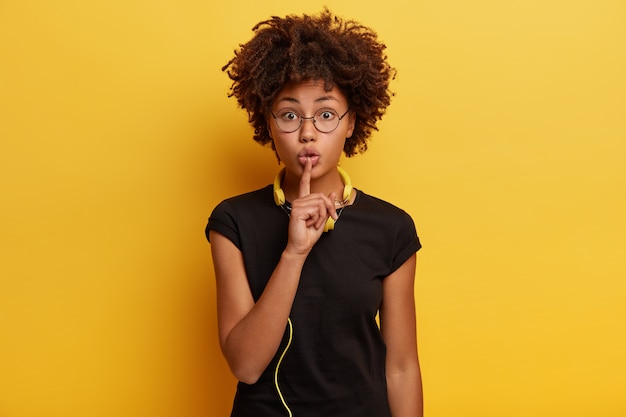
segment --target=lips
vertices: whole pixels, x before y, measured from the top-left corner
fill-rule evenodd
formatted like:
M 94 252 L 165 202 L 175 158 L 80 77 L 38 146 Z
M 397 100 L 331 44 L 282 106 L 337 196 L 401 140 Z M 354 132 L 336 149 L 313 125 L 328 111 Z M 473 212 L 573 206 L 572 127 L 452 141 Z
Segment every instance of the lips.
M 304 166 L 306 163 L 306 159 L 311 159 L 312 165 L 316 165 L 318 161 L 320 156 L 319 153 L 312 149 L 305 149 L 298 153 L 298 159 L 300 163 Z

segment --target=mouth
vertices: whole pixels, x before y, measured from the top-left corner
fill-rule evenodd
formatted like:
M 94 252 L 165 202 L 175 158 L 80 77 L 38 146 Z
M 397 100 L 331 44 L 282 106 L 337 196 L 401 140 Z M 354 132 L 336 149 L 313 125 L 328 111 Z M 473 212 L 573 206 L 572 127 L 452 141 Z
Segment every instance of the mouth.
M 315 166 L 319 160 L 320 154 L 315 151 L 311 149 L 306 149 L 297 154 L 300 164 L 304 166 L 306 163 L 307 159 L 311 159 L 312 165 Z

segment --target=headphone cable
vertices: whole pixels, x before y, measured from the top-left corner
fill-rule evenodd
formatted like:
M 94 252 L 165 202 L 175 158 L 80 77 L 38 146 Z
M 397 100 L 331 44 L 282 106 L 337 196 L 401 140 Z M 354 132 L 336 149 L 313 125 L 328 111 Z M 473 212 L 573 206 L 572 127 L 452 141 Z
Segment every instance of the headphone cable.
M 282 362 L 285 355 L 291 344 L 293 337 L 293 325 L 290 318 L 288 318 L 288 322 L 289 334 L 288 342 L 279 359 L 275 369 L 274 378 L 275 386 L 276 388 L 282 403 L 288 413 L 289 417 L 293 416 L 292 412 L 286 402 L 284 398 L 281 390 L 278 383 L 278 376 L 279 368 Z

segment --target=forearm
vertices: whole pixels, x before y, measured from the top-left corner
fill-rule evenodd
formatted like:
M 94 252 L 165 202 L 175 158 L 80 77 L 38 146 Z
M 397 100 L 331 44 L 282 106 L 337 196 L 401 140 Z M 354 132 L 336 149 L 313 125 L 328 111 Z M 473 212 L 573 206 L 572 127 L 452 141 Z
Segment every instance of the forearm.
M 423 402 L 422 385 L 419 364 L 416 364 L 410 367 L 400 370 L 387 370 L 387 382 L 388 398 L 392 416 L 395 417 L 423 417 Z
M 273 358 L 282 340 L 299 282 L 301 272 L 306 256 L 295 255 L 286 250 L 282 255 L 260 298 L 244 318 L 231 329 L 222 345 L 222 349 L 234 375 L 240 380 L 247 383 L 253 383 L 257 380 Z

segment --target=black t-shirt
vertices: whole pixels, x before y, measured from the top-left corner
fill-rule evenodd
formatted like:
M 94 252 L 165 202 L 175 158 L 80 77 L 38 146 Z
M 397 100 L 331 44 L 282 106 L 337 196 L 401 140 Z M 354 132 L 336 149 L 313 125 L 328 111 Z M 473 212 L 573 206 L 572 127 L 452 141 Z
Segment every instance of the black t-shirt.
M 278 369 L 278 388 L 274 382 L 277 364 L 290 339 L 288 328 L 278 352 L 257 383 L 250 385 L 239 382 L 231 417 L 287 416 L 286 404 L 295 416 L 354 417 L 390 417 L 386 390 L 385 367 L 385 346 L 375 319 L 382 299 L 382 280 L 397 269 L 421 247 L 412 219 L 406 212 L 388 203 L 357 190 L 355 202 L 343 210 L 333 230 L 323 234 L 310 253 L 304 265 L 299 285 L 290 316 L 293 326 L 292 341 Z M 216 207 L 210 217 L 205 233 L 213 230 L 227 237 L 241 250 L 252 294 L 256 301 L 260 297 L 287 243 L 288 215 L 273 202 L 272 185 L 261 189 L 225 200 Z

